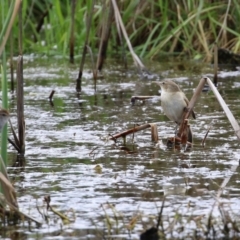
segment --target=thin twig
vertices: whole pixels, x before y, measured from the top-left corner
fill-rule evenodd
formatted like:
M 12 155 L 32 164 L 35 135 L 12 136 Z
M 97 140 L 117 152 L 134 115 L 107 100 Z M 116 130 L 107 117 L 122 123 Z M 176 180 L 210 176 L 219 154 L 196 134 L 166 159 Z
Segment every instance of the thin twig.
M 49 100 L 52 101 L 53 95 L 55 94 L 55 90 L 52 90 L 49 96 Z
M 205 144 L 206 139 L 208 135 L 208 134 L 210 131 L 214 122 L 214 121 L 213 119 L 209 125 L 208 129 L 201 143 L 202 146 L 206 145 Z
M 123 131 L 123 132 L 112 135 L 109 139 L 110 140 L 116 140 L 116 139 L 121 137 L 123 138 L 130 134 L 146 129 L 151 127 L 152 126 L 148 123 L 146 124 L 144 124 L 140 126 L 133 126 L 135 127 L 128 130 Z
M 150 99 L 156 97 L 154 96 L 132 96 L 131 99 L 131 103 L 135 103 L 136 100 L 145 100 Z

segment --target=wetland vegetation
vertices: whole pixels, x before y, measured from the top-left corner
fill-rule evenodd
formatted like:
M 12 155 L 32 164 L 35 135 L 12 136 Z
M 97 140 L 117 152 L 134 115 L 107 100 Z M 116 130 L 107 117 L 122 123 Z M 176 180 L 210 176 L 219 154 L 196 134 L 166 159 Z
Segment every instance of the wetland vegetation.
M 194 134 L 192 149 L 167 147 L 167 139 L 174 136 L 174 124 L 165 117 L 160 107 L 159 90 L 153 82 L 168 78 L 178 83 L 190 99 L 203 76 L 213 79 L 214 70 L 212 63 L 214 45 L 237 54 L 240 49 L 240 4 L 238 0 L 218 1 L 189 0 L 169 1 L 160 0 L 108 1 L 47 0 L 27 1 L 1 1 L 0 21 L 3 28 L 0 36 L 2 107 L 9 110 L 11 122 L 2 132 L 1 151 L 2 158 L 0 179 L 2 189 L 0 201 L 1 209 L 0 235 L 2 239 L 103 239 L 238 239 L 240 229 L 239 198 L 240 194 L 239 159 L 239 141 L 227 118 L 211 90 L 204 91 L 195 106 L 196 118 L 189 121 Z M 218 66 L 218 90 L 237 120 L 240 116 L 240 77 L 236 55 L 230 55 L 237 61 Z M 114 134 L 149 123 L 156 123 L 159 141 L 152 143 L 150 128 L 115 141 L 109 140 Z M 133 105 L 130 98 L 138 95 L 154 97 L 143 101 L 137 99 Z M 117 3 L 121 20 L 113 6 L 113 2 Z M 80 88 L 76 83 L 76 79 L 80 79 Z M 201 144 L 207 133 L 205 144 Z M 7 144 L 8 137 L 12 144 Z

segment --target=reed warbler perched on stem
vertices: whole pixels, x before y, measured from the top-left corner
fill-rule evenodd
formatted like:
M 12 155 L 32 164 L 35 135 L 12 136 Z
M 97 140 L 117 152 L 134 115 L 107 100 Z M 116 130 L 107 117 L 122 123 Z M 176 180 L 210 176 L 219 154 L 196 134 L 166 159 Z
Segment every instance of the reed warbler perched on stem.
M 161 93 L 161 105 L 164 112 L 167 117 L 178 125 L 180 125 L 183 120 L 183 116 L 184 112 L 188 106 L 189 101 L 183 92 L 178 85 L 174 82 L 170 80 L 166 80 L 161 82 L 156 82 L 161 88 L 162 92 Z M 192 133 L 191 128 L 189 128 L 188 137 L 188 141 L 192 143 Z M 195 120 L 195 114 L 192 110 L 192 115 Z

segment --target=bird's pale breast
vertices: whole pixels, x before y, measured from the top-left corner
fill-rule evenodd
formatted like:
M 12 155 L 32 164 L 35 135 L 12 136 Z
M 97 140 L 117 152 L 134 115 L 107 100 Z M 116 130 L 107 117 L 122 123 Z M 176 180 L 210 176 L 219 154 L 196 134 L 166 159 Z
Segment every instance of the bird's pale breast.
M 184 111 L 184 109 L 187 105 L 184 99 L 185 96 L 183 92 L 167 92 L 163 91 L 161 95 L 161 105 L 166 116 L 171 120 L 179 124 L 180 124 L 182 120 L 182 116 Z

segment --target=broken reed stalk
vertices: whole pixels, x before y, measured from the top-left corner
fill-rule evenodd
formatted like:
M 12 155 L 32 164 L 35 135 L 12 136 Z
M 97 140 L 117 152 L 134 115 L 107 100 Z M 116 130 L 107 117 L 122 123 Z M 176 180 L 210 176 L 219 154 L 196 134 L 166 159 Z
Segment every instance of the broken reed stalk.
M 74 35 L 74 31 L 75 17 L 76 1 L 77 0 L 72 0 L 71 3 L 71 21 L 70 25 L 71 23 L 70 32 L 70 63 L 74 63 L 74 39 L 75 41 Z
M 135 127 L 128 130 L 126 130 L 120 133 L 115 134 L 111 136 L 110 136 L 109 140 L 117 141 L 115 140 L 121 137 L 125 139 L 126 136 L 142 130 L 144 130 L 148 128 L 151 128 L 152 137 L 152 141 L 157 142 L 159 138 L 158 137 L 157 125 L 154 123 L 146 123 L 148 124 L 144 124 L 139 126 L 135 126 Z
M 153 96 L 132 96 L 131 99 L 131 103 L 134 104 L 136 100 L 147 100 L 155 97 Z
M 49 96 L 49 100 L 51 107 L 54 107 L 54 104 L 52 98 L 53 100 L 53 95 L 55 94 L 55 90 L 52 90 Z
M 126 31 L 120 14 L 119 11 L 117 4 L 115 0 L 111 0 L 111 3 L 112 1 L 115 16 L 116 24 L 119 24 L 120 27 L 126 42 L 132 56 L 134 62 L 137 68 L 142 71 L 142 70 L 146 69 L 146 68 L 138 57 L 135 53 L 133 49 L 131 44 L 130 39 L 129 39 Z
M 37 42 L 38 40 L 38 35 L 36 34 L 39 34 L 41 30 L 43 25 L 44 25 L 44 19 L 49 15 L 49 11 L 52 7 L 54 5 L 50 4 L 49 3 L 49 7 L 46 7 L 48 8 L 44 11 L 46 12 L 43 12 L 40 18 L 36 27 L 35 31 L 33 31 L 34 37 L 34 42 Z
M 22 3 L 19 10 L 19 23 L 18 30 L 19 34 L 18 39 L 19 55 L 17 63 L 17 113 L 18 129 L 19 145 L 20 153 L 23 154 L 25 153 L 25 129 L 24 110 L 24 92 L 23 87 L 24 83 L 23 76 L 23 65 L 22 46 Z
M 19 145 L 20 153 L 23 154 L 25 153 L 25 129 L 24 110 L 24 102 L 23 79 L 23 57 L 20 55 L 19 55 L 17 63 L 17 111 L 18 129 Z
M 55 94 L 55 90 L 52 90 L 49 96 L 49 100 L 52 101 L 53 95 Z
M 210 132 L 212 126 L 214 121 L 212 120 L 205 135 L 201 143 L 201 144 L 204 148 L 205 145 L 205 142 L 209 132 Z
M 108 13 L 106 21 L 104 17 L 104 16 L 103 17 L 104 19 L 102 23 L 102 30 L 101 39 L 100 43 L 96 69 L 100 71 L 101 71 L 104 63 L 104 61 L 106 58 L 106 54 L 107 50 L 108 42 L 110 35 L 111 30 L 111 26 L 113 19 L 113 6 L 111 2 L 108 2 L 109 6 Z M 105 8 L 107 8 L 106 5 L 105 1 L 104 4 Z M 104 12 L 102 12 L 103 15 L 106 13 Z
M 91 8 L 88 14 L 86 26 L 86 36 L 84 45 L 83 49 L 81 62 L 80 64 L 78 78 L 76 80 L 76 90 L 77 92 L 81 92 L 81 80 L 83 71 L 83 67 L 85 62 L 86 52 L 87 54 L 87 49 L 89 38 L 89 36 L 91 25 L 93 13 L 95 2 L 95 0 L 93 0 Z
M 217 86 L 218 80 L 218 47 L 216 43 L 214 45 L 214 85 Z

